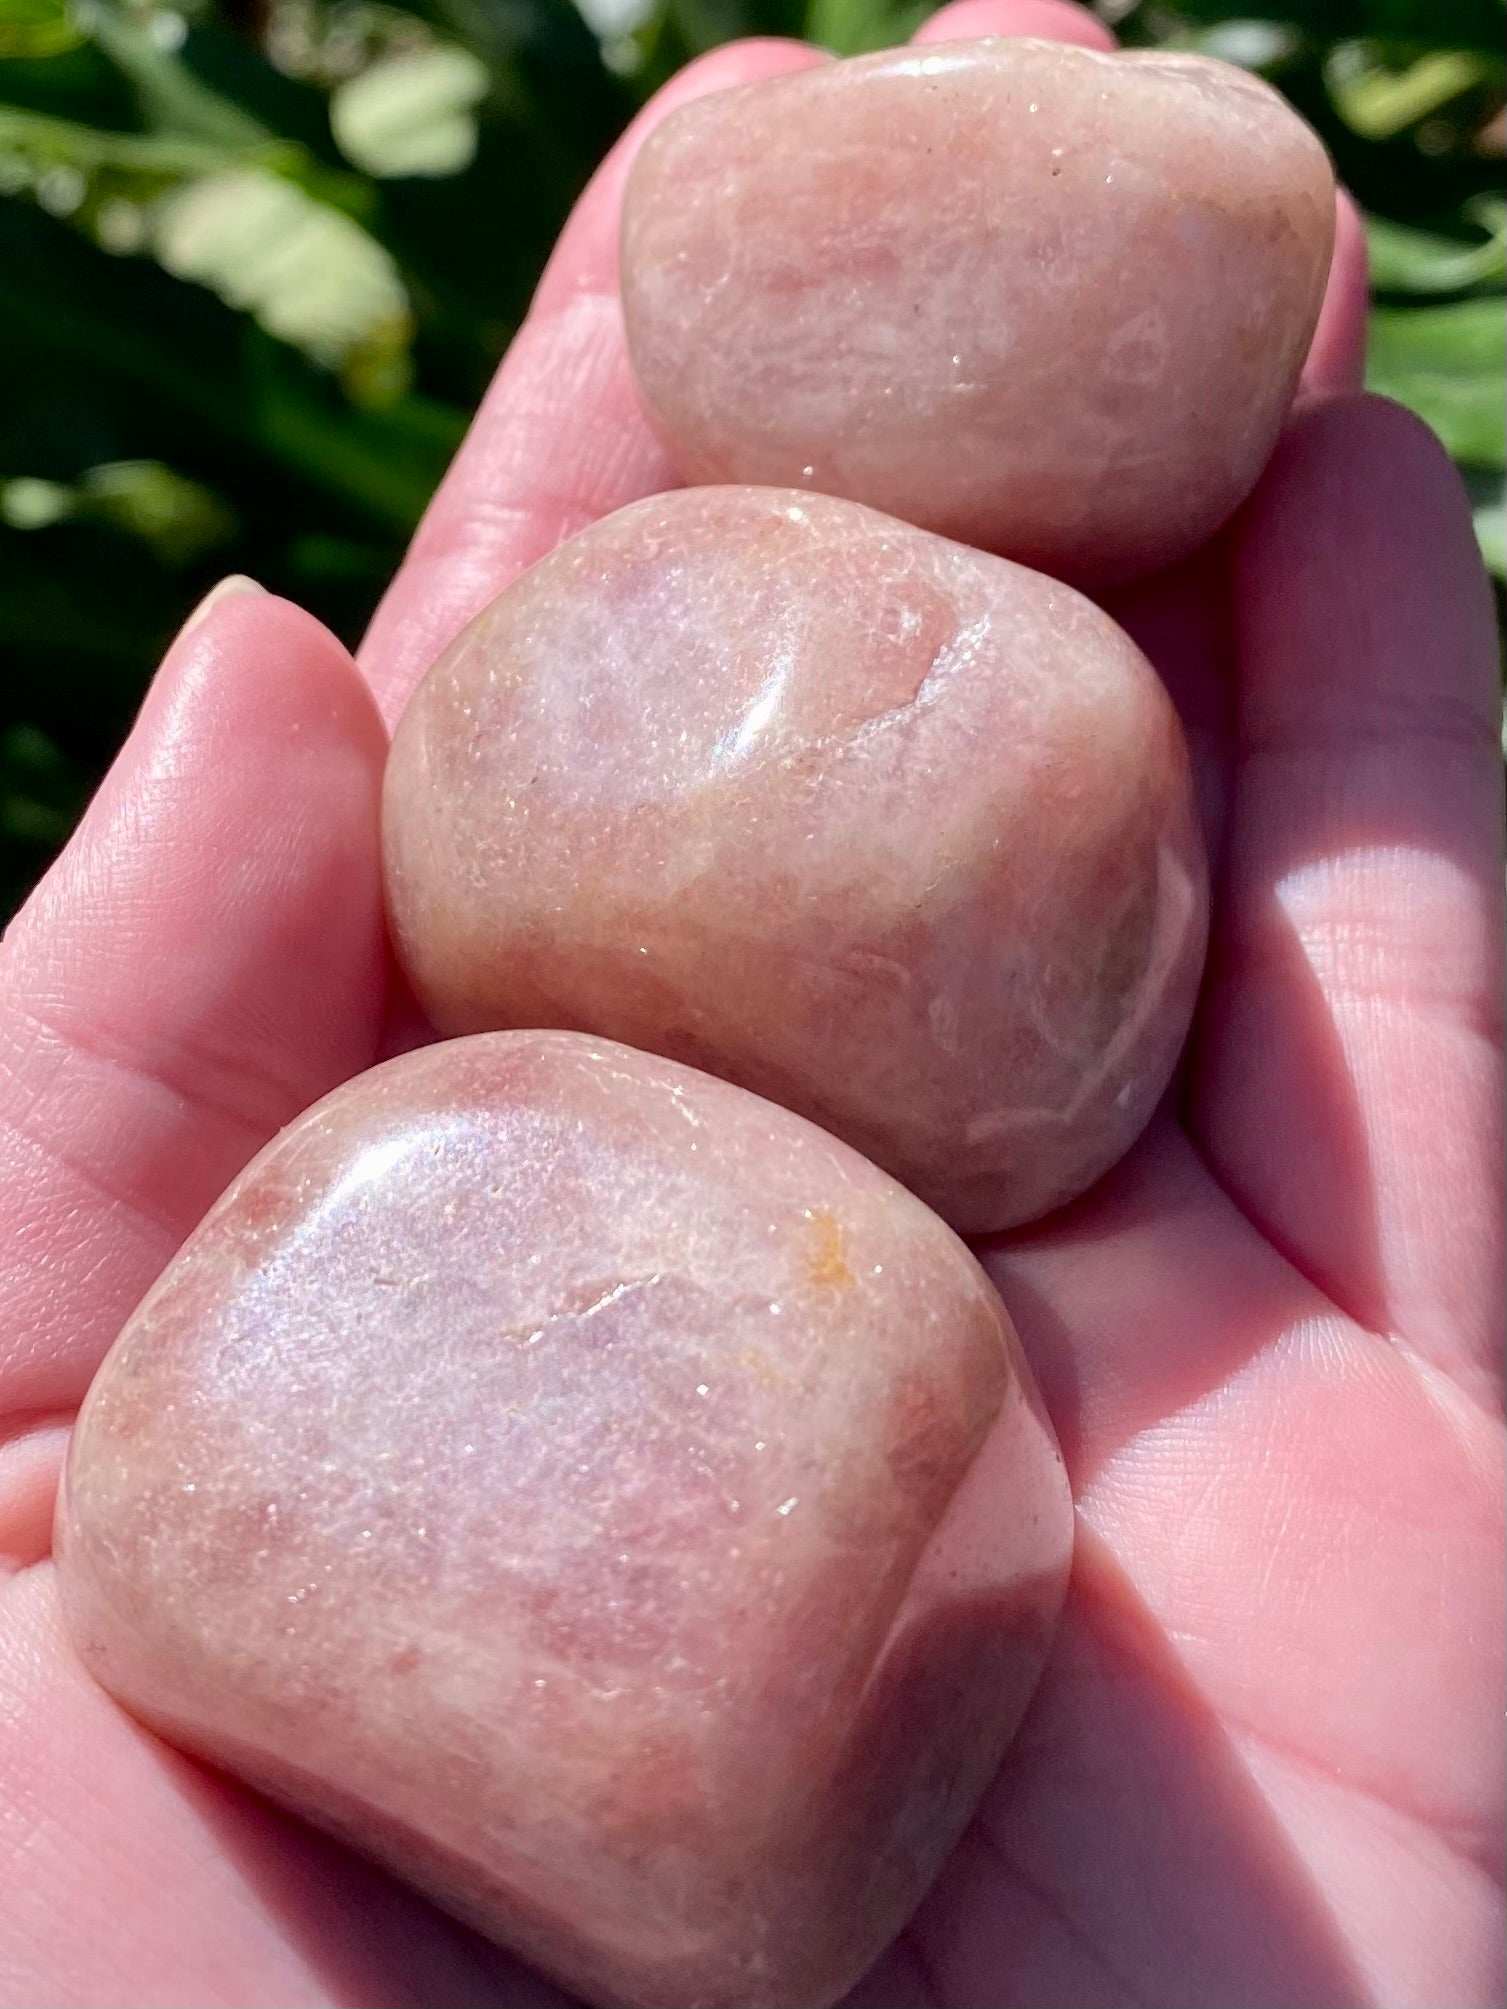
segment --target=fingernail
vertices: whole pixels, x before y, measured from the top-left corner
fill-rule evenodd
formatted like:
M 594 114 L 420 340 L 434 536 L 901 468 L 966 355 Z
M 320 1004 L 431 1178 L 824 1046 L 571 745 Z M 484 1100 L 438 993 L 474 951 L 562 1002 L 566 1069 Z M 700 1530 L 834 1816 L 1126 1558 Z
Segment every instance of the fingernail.
M 222 602 L 236 597 L 264 595 L 265 590 L 256 581 L 244 575 L 230 575 L 223 579 L 204 596 L 184 622 L 176 639 L 180 640 L 202 624 Z

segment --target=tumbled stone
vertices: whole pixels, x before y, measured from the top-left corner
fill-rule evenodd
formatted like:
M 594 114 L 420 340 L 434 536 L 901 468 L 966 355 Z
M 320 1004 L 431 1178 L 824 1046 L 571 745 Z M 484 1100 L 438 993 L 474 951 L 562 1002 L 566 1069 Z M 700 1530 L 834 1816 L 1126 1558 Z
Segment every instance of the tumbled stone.
M 86 1400 L 69 1463 L 58 1536 L 64 1605 L 83 1656 L 106 1686 L 149 1723 L 372 1853 L 596 2002 L 664 2009 L 817 2009 L 845 1989 L 899 1927 L 957 1838 L 1035 1684 L 1060 1599 L 1072 1530 L 1061 1465 L 999 1298 L 961 1242 L 912 1197 L 831 1137 L 737 1089 L 666 1061 L 567 1033 L 491 1035 L 411 1053 L 347 1084 L 288 1128 L 232 1186 L 128 1324 Z
M 400 955 L 420 1000 L 442 1033 L 538 1024 L 593 1031 L 709 1069 L 813 1118 L 888 1168 L 963 1231 L 992 1230 L 1036 1215 L 1083 1190 L 1134 1141 L 1169 1079 L 1193 1007 L 1206 924 L 1205 876 L 1181 731 L 1158 679 L 1126 635 L 1071 588 L 841 501 L 782 490 L 681 490 L 630 507 L 557 550 L 502 594 L 429 673 L 399 727 L 388 771 L 384 815 L 390 913 Z
M 1166 53 L 1105 54 L 1060 44 L 1007 39 L 889 51 L 704 97 L 673 112 L 645 145 L 628 183 L 623 234 L 623 295 L 632 363 L 651 418 L 686 480 L 786 483 L 849 497 L 1071 579 L 1105 584 L 1166 564 L 1204 542 L 1251 488 L 1273 444 L 1317 318 L 1332 245 L 1334 194 L 1330 165 L 1317 138 L 1268 86 L 1225 63 Z

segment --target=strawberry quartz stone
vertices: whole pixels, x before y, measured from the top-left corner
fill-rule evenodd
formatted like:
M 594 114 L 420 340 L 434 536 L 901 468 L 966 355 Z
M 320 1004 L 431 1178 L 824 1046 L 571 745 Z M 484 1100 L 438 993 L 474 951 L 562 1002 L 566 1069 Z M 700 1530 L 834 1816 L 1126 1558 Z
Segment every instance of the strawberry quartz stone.
M 430 671 L 399 726 L 387 773 L 383 824 L 394 941 L 420 1002 L 443 1034 L 538 1025 L 588 1030 L 710 1070 L 814 1119 L 884 1166 L 964 1232 L 995 1230 L 1033 1217 L 1081 1192 L 1129 1148 L 1168 1083 L 1194 1007 L 1207 927 L 1206 875 L 1183 735 L 1161 682 L 1125 633 L 1072 588 L 849 503 L 794 491 L 718 488 L 669 493 L 620 511 L 555 551 L 504 592 Z
M 147 1722 L 376 1856 L 594 2002 L 669 2009 L 815 2009 L 843 1993 L 906 1920 L 992 1777 L 1045 1657 L 1068 1565 L 1072 1513 L 1053 1439 L 998 1295 L 955 1235 L 891 1179 L 800 1118 L 677 1064 L 574 1034 L 489 1035 L 411 1053 L 345 1085 L 282 1133 L 231 1187 L 133 1317 L 94 1384 L 77 1427 L 59 1520 L 61 1584 L 76 1641 L 98 1678 Z
M 893 50 L 705 96 L 674 111 L 648 139 L 629 178 L 622 238 L 623 299 L 633 368 L 650 417 L 686 481 L 791 484 L 849 497 L 1067 578 L 1103 585 L 1169 564 L 1206 540 L 1253 486 L 1285 416 L 1322 302 L 1334 231 L 1334 177 L 1320 140 L 1268 85 L 1225 63 L 1170 53 L 1104 54 L 1053 43 L 998 39 Z

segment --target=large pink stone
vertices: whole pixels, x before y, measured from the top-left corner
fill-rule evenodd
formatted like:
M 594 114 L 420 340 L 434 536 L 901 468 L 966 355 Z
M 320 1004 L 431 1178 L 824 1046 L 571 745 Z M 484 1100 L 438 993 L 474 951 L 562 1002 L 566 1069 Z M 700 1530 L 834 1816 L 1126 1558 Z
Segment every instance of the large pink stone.
M 494 1035 L 412 1053 L 348 1084 L 289 1127 L 234 1184 L 130 1322 L 89 1393 L 72 1448 L 59 1527 L 62 1590 L 76 1641 L 100 1680 L 144 1719 L 373 1853 L 597 2002 L 666 2009 L 818 2009 L 845 1989 L 899 1927 L 950 1849 L 994 1770 L 1041 1666 L 1064 1582 L 1072 1514 L 1055 1448 L 1000 1301 L 965 1247 L 906 1191 L 803 1120 L 673 1063 L 567 1033 Z
M 815 1119 L 897 1175 L 963 1231 L 992 1230 L 1033 1216 L 1079 1193 L 1132 1143 L 1165 1087 L 1185 1033 L 1199 976 L 1207 911 L 1203 861 L 1181 732 L 1159 680 L 1125 634 L 1071 588 L 841 501 L 786 491 L 723 489 L 671 493 L 624 510 L 553 553 L 497 599 L 428 675 L 397 732 L 384 812 L 390 910 L 399 951 L 419 997 L 442 1032 L 531 1025 L 583 1028 L 708 1068 Z
M 674 111 L 643 148 L 628 185 L 623 232 L 623 295 L 632 362 L 651 417 L 687 480 L 785 483 L 844 495 L 1062 576 L 1103 583 L 1166 564 L 1206 540 L 1251 488 L 1281 424 L 1319 311 L 1332 243 L 1334 180 L 1319 140 L 1267 85 L 1223 63 L 1171 54 L 1104 55 L 1068 45 L 1008 39 L 891 51 L 705 97 Z

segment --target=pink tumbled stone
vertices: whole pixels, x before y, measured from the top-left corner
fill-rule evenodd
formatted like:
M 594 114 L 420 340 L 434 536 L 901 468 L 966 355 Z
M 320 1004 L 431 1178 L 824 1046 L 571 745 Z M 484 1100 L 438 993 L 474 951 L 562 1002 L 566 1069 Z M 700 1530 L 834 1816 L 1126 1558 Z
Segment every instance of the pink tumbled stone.
M 425 1048 L 350 1082 L 289 1127 L 232 1186 L 131 1320 L 92 1387 L 72 1447 L 59 1523 L 61 1586 L 77 1645 L 100 1680 L 143 1719 L 372 1853 L 593 2001 L 649 2009 L 818 2009 L 844 1991 L 898 1929 L 955 1842 L 1022 1712 L 1049 1644 L 1069 1556 L 1072 1515 L 1058 1456 L 1000 1301 L 968 1251 L 924 1206 L 833 1138 L 740 1090 L 661 1059 L 567 1033 L 515 1033 Z
M 632 362 L 651 418 L 687 480 L 786 483 L 846 496 L 1059 575 L 1103 584 L 1172 562 L 1204 541 L 1250 490 L 1275 440 L 1321 306 L 1333 235 L 1334 180 L 1321 143 L 1273 90 L 1235 67 L 1189 55 L 1096 52 L 1060 44 L 1006 39 L 890 51 L 703 97 L 674 111 L 646 143 L 628 182 L 621 282 Z
M 609 517 L 535 566 L 476 620 L 424 680 L 397 732 L 386 783 L 384 839 L 394 937 L 416 994 L 442 1033 L 545 1024 L 596 1032 L 709 1069 L 816 1120 L 902 1179 L 962 1231 L 990 1231 L 1037 1215 L 1083 1190 L 1130 1146 L 1166 1086 L 1187 1028 L 1201 967 L 1208 899 L 1183 737 L 1162 685 L 1128 637 L 1082 596 L 1050 579 L 831 497 L 726 487 L 670 493 Z

